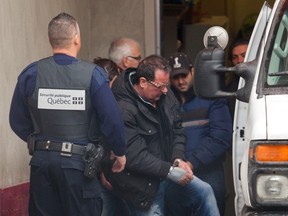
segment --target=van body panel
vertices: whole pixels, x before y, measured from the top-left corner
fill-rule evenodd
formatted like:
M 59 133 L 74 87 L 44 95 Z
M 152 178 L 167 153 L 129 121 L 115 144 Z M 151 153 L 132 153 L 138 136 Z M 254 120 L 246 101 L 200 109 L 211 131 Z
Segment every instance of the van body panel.
M 267 95 L 266 98 L 267 106 L 266 104 L 267 110 L 267 139 L 270 140 L 287 140 L 288 138 L 288 126 L 287 128 L 288 120 L 288 95 Z

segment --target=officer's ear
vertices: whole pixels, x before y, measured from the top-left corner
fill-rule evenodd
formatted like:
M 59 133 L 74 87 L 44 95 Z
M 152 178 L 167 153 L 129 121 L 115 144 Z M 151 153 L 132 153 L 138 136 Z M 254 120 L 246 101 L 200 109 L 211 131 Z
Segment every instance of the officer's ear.
M 73 42 L 75 46 L 79 46 L 81 43 L 81 39 L 79 34 L 76 34 L 74 37 L 74 41 Z

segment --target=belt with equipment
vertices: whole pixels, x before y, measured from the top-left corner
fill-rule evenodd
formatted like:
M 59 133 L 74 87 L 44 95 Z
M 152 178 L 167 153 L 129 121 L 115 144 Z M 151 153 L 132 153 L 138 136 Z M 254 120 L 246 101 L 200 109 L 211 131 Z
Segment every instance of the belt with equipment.
M 61 152 L 61 155 L 66 156 L 71 156 L 72 154 L 85 155 L 86 148 L 87 147 L 83 145 L 79 145 L 69 142 L 59 142 L 51 141 L 47 140 L 49 141 L 36 141 L 35 150 L 41 150 L 54 151 Z

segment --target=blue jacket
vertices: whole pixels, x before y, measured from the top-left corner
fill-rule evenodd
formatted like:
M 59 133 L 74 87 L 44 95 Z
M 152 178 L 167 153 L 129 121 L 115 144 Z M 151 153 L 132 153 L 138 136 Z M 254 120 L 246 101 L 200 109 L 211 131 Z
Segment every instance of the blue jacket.
M 225 153 L 231 148 L 232 140 L 232 122 L 226 100 L 222 99 L 208 100 L 202 99 L 195 96 L 193 89 L 189 92 L 189 96 L 184 104 L 182 104 L 182 126 L 184 127 L 187 138 L 186 151 L 186 159 L 192 163 L 195 171 L 205 168 L 217 163 L 221 163 L 225 158 Z

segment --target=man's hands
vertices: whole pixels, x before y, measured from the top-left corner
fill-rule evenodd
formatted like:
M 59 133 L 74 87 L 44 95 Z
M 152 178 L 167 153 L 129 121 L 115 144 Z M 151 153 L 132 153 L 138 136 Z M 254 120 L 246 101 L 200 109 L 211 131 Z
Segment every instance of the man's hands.
M 124 170 L 126 163 L 126 156 L 124 155 L 119 157 L 114 154 L 112 150 L 110 156 L 110 160 L 115 160 L 113 165 L 112 168 L 112 172 L 120 172 Z M 102 172 L 100 176 L 101 177 L 101 181 L 104 186 L 105 187 L 109 190 L 112 190 L 112 186 L 108 180 L 106 178 L 103 172 Z
M 185 162 L 180 159 L 176 159 L 173 164 L 167 176 L 167 178 L 183 186 L 184 186 L 190 182 L 193 178 L 193 173 L 189 164 Z
M 112 171 L 115 172 L 120 172 L 124 170 L 126 162 L 126 157 L 125 155 L 123 156 L 117 157 L 119 156 L 117 156 L 112 152 L 111 151 L 110 160 L 114 160 L 115 158 L 115 161 L 112 167 Z
M 102 181 L 103 186 L 109 190 L 112 190 L 112 186 L 108 180 L 106 178 L 103 172 L 100 174 L 101 183 Z
M 189 163 L 185 162 L 184 161 L 180 159 L 175 159 L 179 161 L 178 166 L 180 168 L 184 169 L 186 171 L 186 175 L 181 178 L 178 183 L 179 184 L 183 186 L 184 186 L 190 182 L 193 178 L 193 173 Z

